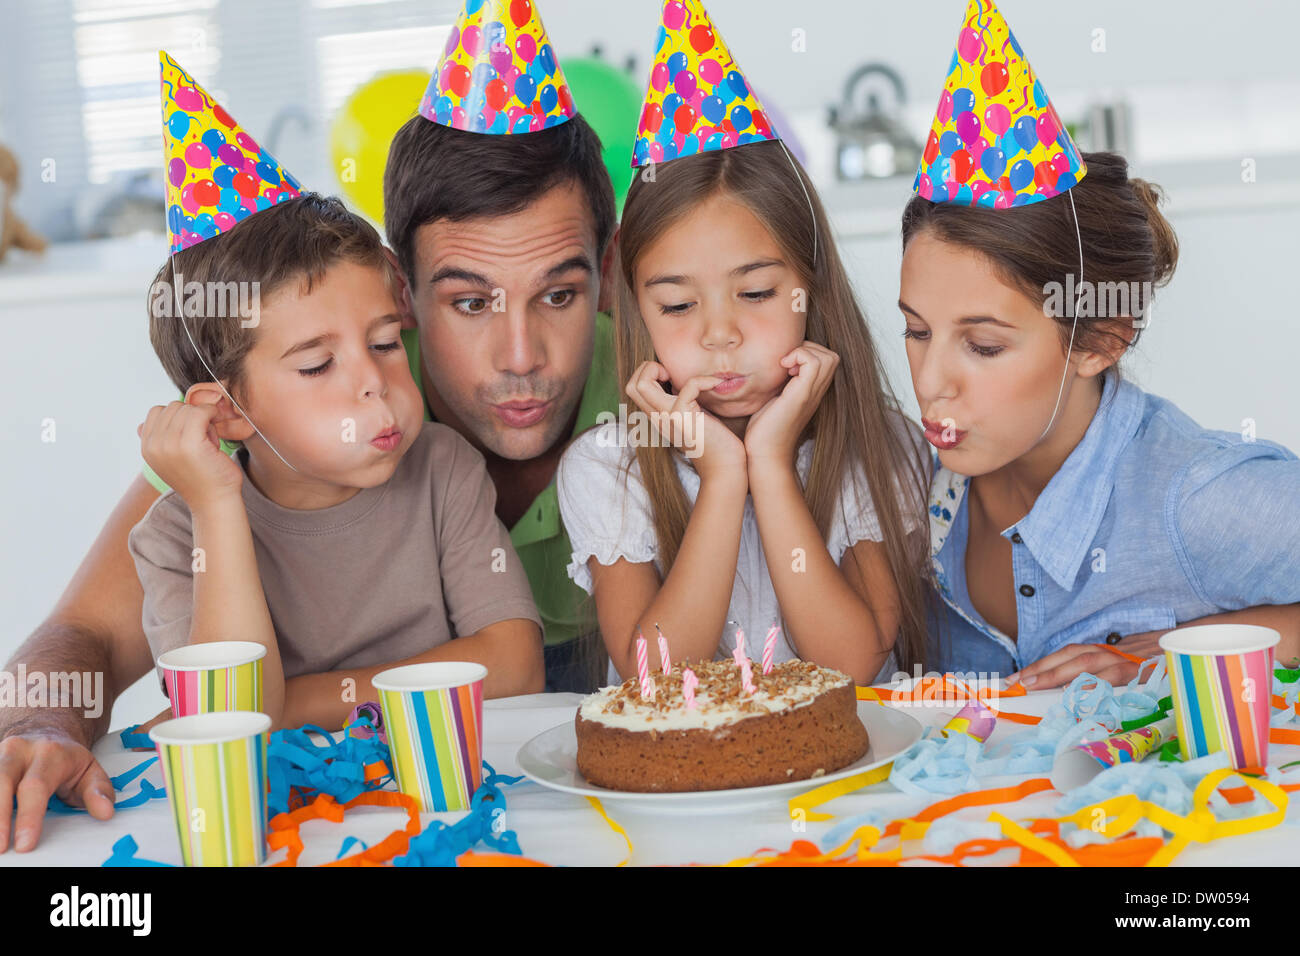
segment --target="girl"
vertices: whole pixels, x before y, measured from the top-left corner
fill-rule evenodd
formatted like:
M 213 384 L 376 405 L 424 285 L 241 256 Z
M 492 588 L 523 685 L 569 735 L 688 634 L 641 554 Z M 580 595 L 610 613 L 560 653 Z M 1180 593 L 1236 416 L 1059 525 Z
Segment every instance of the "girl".
M 945 605 L 939 667 L 1007 672 L 1038 689 L 1064 684 L 1085 670 L 1114 682 L 1133 678 L 1136 658 L 1158 655 L 1158 636 L 1180 624 L 1228 621 L 1268 625 L 1282 632 L 1279 661 L 1300 653 L 1300 581 L 1293 564 L 1300 547 L 1300 460 L 1281 445 L 1201 428 L 1171 403 L 1122 380 L 1117 362 L 1138 339 L 1147 290 L 1169 281 L 1177 260 L 1177 238 L 1158 208 L 1159 191 L 1141 179 L 1129 179 L 1126 160 L 1111 153 L 1083 154 L 1087 173 L 1065 195 L 1011 209 L 991 209 L 914 197 L 904 211 L 900 306 L 915 394 L 939 462 L 931 493 L 933 567 Z M 1052 296 L 1081 266 L 1094 304 L 1072 316 L 1054 306 Z M 1122 288 L 1137 296 L 1122 313 L 1106 315 L 1102 292 Z M 1099 646 L 1103 641 L 1132 655 L 1127 659 Z
M 635 673 L 636 635 L 648 638 L 650 669 L 660 664 L 656 639 L 661 631 L 675 660 L 723 658 L 733 651 L 737 625 L 744 630 L 747 656 L 759 660 L 769 626 L 781 625 L 775 661 L 799 657 L 842 670 L 863 685 L 921 663 L 925 650 L 923 503 L 927 468 L 918 437 L 896 409 L 814 187 L 780 142 L 767 139 L 675 159 L 634 180 L 626 201 L 619 238 L 614 305 L 618 372 L 633 403 L 628 443 L 612 421 L 583 434 L 566 453 L 558 471 L 559 506 L 574 549 L 569 574 L 594 597 L 604 643 L 619 679 Z M 636 415 L 678 415 L 678 425 L 650 431 L 634 427 Z

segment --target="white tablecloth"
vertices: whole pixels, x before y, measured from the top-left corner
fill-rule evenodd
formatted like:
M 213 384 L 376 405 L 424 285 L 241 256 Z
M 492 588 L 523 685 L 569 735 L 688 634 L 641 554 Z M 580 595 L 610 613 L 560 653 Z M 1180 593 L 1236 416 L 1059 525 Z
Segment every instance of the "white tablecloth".
M 632 864 L 644 865 L 723 862 L 753 853 L 759 847 L 787 848 L 795 838 L 818 842 L 835 821 L 807 824 L 804 832 L 796 832 L 782 798 L 766 809 L 670 816 L 620 809 L 616 800 L 604 800 L 605 810 L 624 827 L 636 847 Z M 523 854 L 556 865 L 615 865 L 626 857 L 626 845 L 583 798 L 553 791 L 527 780 L 504 789 L 507 805 L 506 825 L 516 832 Z M 101 865 L 120 836 L 132 834 L 144 859 L 180 864 L 178 840 L 166 800 L 153 800 L 142 806 L 118 811 L 110 821 L 99 822 L 86 815 L 47 815 L 41 843 L 30 854 L 0 853 L 0 865 Z M 516 756 L 520 747 L 538 733 L 573 719 L 578 695 L 549 693 L 485 702 L 484 758 L 501 774 L 520 774 Z M 1187 847 L 1173 865 L 1227 866 L 1296 865 L 1300 860 L 1300 810 L 1291 809 L 1285 824 L 1261 832 Z M 363 807 L 348 811 L 342 825 L 312 820 L 300 830 L 305 848 L 298 865 L 318 864 L 336 858 L 345 836 L 356 836 L 371 845 L 406 824 L 405 811 Z M 841 818 L 873 810 L 889 815 L 885 819 L 913 815 L 933 800 L 908 796 L 884 782 L 843 797 L 821 808 Z M 983 821 L 994 808 L 1014 819 L 1053 816 L 1059 793 L 1047 791 L 1014 803 L 960 810 L 956 819 Z M 123 749 L 115 732 L 99 742 L 94 751 L 111 776 L 125 771 L 149 755 Z M 1060 691 L 1045 691 L 1003 701 L 1005 710 L 1042 716 L 1060 697 Z M 957 708 L 912 705 L 905 708 L 923 724 L 941 726 Z M 1300 747 L 1283 747 L 1269 759 L 1274 766 L 1300 758 Z M 452 823 L 464 814 L 424 814 L 424 825 L 439 817 Z M 1027 777 L 983 780 L 983 786 L 1003 786 Z M 1011 734 L 1021 728 L 1001 720 L 994 734 Z M 162 786 L 161 774 L 156 764 L 146 773 L 152 783 Z M 271 863 L 284 857 L 283 849 L 271 857 Z M 138 785 L 132 781 L 126 792 L 134 793 Z M 997 862 L 1014 858 L 1005 854 Z

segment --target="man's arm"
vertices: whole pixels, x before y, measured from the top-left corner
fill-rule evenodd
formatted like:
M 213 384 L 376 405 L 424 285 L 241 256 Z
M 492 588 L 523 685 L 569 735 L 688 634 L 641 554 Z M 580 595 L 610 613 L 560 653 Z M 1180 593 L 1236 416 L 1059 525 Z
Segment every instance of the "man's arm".
M 357 704 L 378 698 L 370 682 L 376 674 L 393 667 L 436 661 L 466 661 L 480 663 L 488 669 L 483 691 L 486 699 L 542 692 L 545 688 L 545 671 L 540 630 L 533 621 L 521 618 L 498 621 L 472 634 L 451 640 L 418 655 L 380 665 L 299 676 L 286 680 L 283 726 L 291 727 L 313 724 L 332 730 L 342 729 L 348 715 Z
M 127 548 L 127 535 L 158 497 L 158 491 L 137 475 L 112 513 L 50 615 L 17 650 L 6 667 L 11 673 L 20 662 L 28 672 L 77 671 L 103 674 L 103 697 L 97 718 L 86 718 L 83 707 L 0 708 L 0 853 L 8 847 L 13 797 L 18 797 L 14 844 L 22 852 L 36 846 L 49 796 L 54 793 L 71 803 L 84 805 L 99 820 L 112 816 L 112 788 L 106 775 L 88 749 L 109 728 L 113 703 L 119 694 L 152 668 L 153 660 L 142 627 L 143 593 Z

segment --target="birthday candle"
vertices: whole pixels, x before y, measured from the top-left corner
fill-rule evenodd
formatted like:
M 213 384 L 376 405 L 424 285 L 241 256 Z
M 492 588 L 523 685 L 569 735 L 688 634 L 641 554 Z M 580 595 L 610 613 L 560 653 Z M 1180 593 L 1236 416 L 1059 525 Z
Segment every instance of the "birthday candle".
M 752 681 L 752 671 L 750 662 L 745 651 L 743 630 L 738 628 L 736 634 L 736 647 L 733 653 L 733 657 L 741 671 L 741 680 L 745 693 L 753 694 L 756 689 Z
M 659 632 L 658 637 L 658 645 L 661 658 L 661 669 L 664 674 L 670 673 L 672 668 L 671 660 L 669 655 L 668 644 L 666 639 L 660 630 L 656 621 L 656 630 Z
M 695 690 L 698 685 L 698 679 L 692 670 L 685 666 L 682 671 L 682 686 L 686 709 L 693 709 L 696 707 L 695 696 Z
M 636 656 L 641 695 L 643 699 L 653 700 L 655 693 L 655 686 L 649 675 L 648 668 L 647 645 L 645 638 L 639 632 L 636 641 Z
M 775 623 L 768 633 L 765 639 L 762 658 L 762 672 L 765 676 L 770 673 L 773 667 L 773 662 L 774 652 L 780 628 Z

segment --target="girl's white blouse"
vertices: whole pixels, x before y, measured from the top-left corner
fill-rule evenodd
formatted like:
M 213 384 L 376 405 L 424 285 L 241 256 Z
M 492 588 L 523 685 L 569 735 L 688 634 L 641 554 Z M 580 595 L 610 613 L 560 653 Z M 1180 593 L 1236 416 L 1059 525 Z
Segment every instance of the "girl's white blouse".
M 587 559 L 594 557 L 601 565 L 611 565 L 620 557 L 634 563 L 654 562 L 662 580 L 667 574 L 659 559 L 649 500 L 631 445 L 619 446 L 618 422 L 609 422 L 582 433 L 566 451 L 557 470 L 557 491 L 563 524 L 571 542 L 572 554 L 566 573 L 590 595 L 593 585 Z M 772 624 L 783 624 L 761 542 L 751 495 L 746 497 L 737 565 L 728 616 L 743 628 L 747 656 L 761 662 L 764 640 Z M 847 548 L 862 540 L 882 540 L 881 532 L 865 474 L 856 464 L 846 475 L 825 546 L 837 566 Z M 700 488 L 700 477 L 682 454 L 674 453 L 675 468 L 689 501 L 694 504 Z M 798 449 L 795 468 L 801 481 L 806 481 L 814 444 L 810 438 Z M 726 625 L 716 658 L 728 658 L 735 647 L 735 623 Z M 782 628 L 773 659 L 776 663 L 796 657 Z M 898 670 L 892 653 L 874 682 L 888 681 Z M 922 526 L 920 515 L 914 519 L 899 494 L 906 528 L 910 532 Z M 910 422 L 909 430 L 920 433 Z

